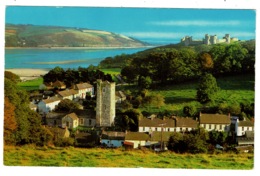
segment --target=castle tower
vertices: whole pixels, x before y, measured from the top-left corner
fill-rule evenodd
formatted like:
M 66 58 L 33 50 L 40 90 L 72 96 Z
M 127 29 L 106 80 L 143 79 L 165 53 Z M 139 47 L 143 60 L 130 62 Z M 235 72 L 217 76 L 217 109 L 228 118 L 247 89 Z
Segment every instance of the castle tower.
M 225 34 L 225 38 L 227 43 L 230 43 L 230 35 L 229 34 Z
M 114 121 L 115 115 L 115 83 L 111 83 L 107 81 L 102 82 L 102 80 L 97 80 L 97 91 L 96 110 L 96 125 L 102 127 L 107 127 L 112 125 Z
M 210 39 L 208 34 L 205 34 L 205 39 L 204 44 L 209 45 L 210 43 L 209 39 Z

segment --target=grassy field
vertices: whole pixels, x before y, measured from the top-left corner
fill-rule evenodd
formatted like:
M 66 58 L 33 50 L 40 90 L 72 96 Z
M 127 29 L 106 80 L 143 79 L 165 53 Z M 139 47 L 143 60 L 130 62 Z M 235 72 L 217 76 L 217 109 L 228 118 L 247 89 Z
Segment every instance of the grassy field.
M 110 74 L 112 76 L 113 80 L 113 81 L 118 82 L 118 80 L 115 76 L 121 73 L 121 69 L 119 68 L 110 68 L 108 69 L 101 69 L 101 71 L 102 71 L 106 74 Z
M 21 88 L 29 91 L 30 90 L 39 90 L 39 84 L 40 86 L 43 82 L 43 78 L 41 77 L 36 79 L 35 79 L 22 82 L 18 83 L 18 86 L 22 87 Z
M 214 154 L 177 154 L 172 152 L 156 153 L 147 149 L 143 150 L 138 150 L 126 151 L 122 148 L 116 149 L 103 149 L 97 148 L 91 149 L 75 148 L 71 147 L 65 148 L 38 147 L 30 146 L 16 147 L 6 146 L 4 148 L 4 165 L 9 166 L 51 166 L 94 167 L 104 167 L 137 168 L 141 167 L 146 168 L 174 168 L 197 169 L 225 169 L 248 170 L 254 169 L 254 155 L 251 153 L 246 153 L 236 154 L 232 153 Z
M 164 96 L 165 100 L 165 105 L 159 108 L 155 107 L 142 107 L 141 110 L 156 113 L 166 110 L 174 112 L 176 114 L 182 115 L 182 111 L 184 106 L 193 104 L 197 107 L 201 107 L 202 105 L 196 101 L 196 89 L 198 86 L 197 82 L 189 82 L 180 84 L 164 86 L 149 90 L 151 94 L 160 94 Z M 224 103 L 231 104 L 243 102 L 243 101 L 254 102 L 255 93 L 254 88 L 254 75 L 239 75 L 237 76 L 230 76 L 222 78 L 217 78 L 218 86 L 222 89 L 218 93 L 215 102 L 216 104 L 220 103 Z M 124 88 L 125 90 L 129 88 L 131 92 L 134 90 L 133 86 L 125 86 Z

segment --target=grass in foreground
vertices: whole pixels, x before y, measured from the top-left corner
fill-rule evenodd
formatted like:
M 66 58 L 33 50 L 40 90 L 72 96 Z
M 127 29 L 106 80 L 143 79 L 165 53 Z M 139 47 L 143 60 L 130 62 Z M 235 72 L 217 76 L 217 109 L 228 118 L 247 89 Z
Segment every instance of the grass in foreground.
M 253 169 L 254 163 L 254 155 L 250 153 L 235 154 L 231 153 L 221 154 L 177 154 L 172 152 L 156 153 L 149 150 L 141 150 L 125 151 L 122 149 L 103 149 L 97 148 L 93 149 L 75 148 L 71 147 L 65 148 L 59 148 L 41 147 L 25 146 L 21 147 L 5 146 L 4 149 L 4 165 L 11 166 L 65 166 L 80 167 L 78 166 L 87 167 L 110 167 L 133 168 L 141 167 L 146 168 L 174 168 L 197 169 L 231 169 L 248 170 Z

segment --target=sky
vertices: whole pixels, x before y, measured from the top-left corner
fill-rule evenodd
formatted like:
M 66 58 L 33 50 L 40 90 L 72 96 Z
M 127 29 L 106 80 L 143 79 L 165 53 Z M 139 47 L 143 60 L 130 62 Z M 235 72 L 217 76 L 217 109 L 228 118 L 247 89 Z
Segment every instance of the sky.
M 95 29 L 108 31 L 133 37 L 146 42 L 154 44 L 161 44 L 176 43 L 180 41 L 180 39 L 186 36 L 191 36 L 195 39 L 200 39 L 204 38 L 205 34 L 216 35 L 220 38 L 224 37 L 225 34 L 230 34 L 231 37 L 236 37 L 241 40 L 255 39 L 256 19 L 256 11 L 249 9 L 204 9 L 166 8 L 153 8 L 97 7 L 70 7 L 36 6 L 6 6 L 5 22 L 15 24 L 51 25 L 58 26 L 73 27 Z

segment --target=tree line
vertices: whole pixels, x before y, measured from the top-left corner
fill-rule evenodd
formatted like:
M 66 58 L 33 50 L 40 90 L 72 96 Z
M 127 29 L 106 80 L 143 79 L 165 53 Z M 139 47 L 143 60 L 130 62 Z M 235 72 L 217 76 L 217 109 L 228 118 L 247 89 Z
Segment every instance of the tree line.
M 70 87 L 76 84 L 83 82 L 87 82 L 91 84 L 92 84 L 98 79 L 106 80 L 112 82 L 112 77 L 110 74 L 106 74 L 100 70 L 96 68 L 97 67 L 91 65 L 87 68 L 80 67 L 77 69 L 70 69 L 64 70 L 63 68 L 59 67 L 58 66 L 52 69 L 46 74 L 43 77 L 43 81 L 46 83 L 54 82 L 57 80 L 61 81 L 65 83 L 67 87 Z
M 255 57 L 255 41 L 248 41 L 246 42 L 238 42 L 230 44 L 218 44 L 213 46 L 207 51 L 200 50 L 199 52 L 191 47 L 180 47 L 180 49 L 163 47 L 152 50 L 147 55 L 134 55 L 122 69 L 121 74 L 128 83 L 139 83 L 141 79 L 150 79 L 154 82 L 162 84 L 173 82 L 182 82 L 197 79 L 205 72 L 213 74 L 214 76 L 229 75 L 243 73 L 254 73 Z

